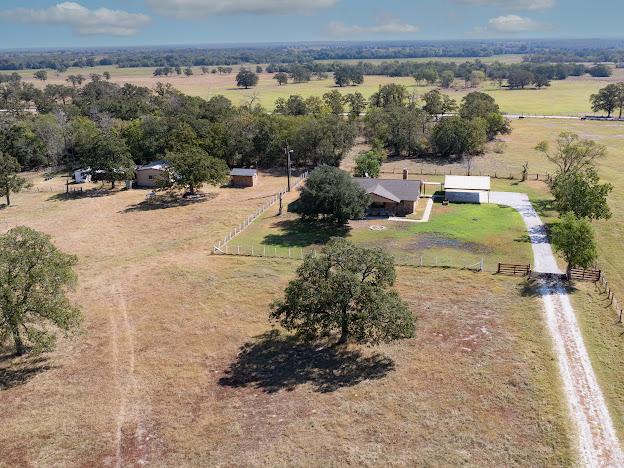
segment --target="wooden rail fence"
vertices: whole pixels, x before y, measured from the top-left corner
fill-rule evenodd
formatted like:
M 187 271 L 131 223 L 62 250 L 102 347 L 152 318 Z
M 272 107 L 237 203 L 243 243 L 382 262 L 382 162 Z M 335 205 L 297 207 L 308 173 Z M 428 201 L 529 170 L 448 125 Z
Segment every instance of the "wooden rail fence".
M 531 273 L 531 264 L 518 264 L 498 263 L 497 274 L 501 274 L 517 276 L 518 275 L 525 276 L 529 276 Z
M 601 279 L 602 275 L 601 270 L 595 269 L 571 268 L 567 270 L 566 276 L 568 280 L 573 280 L 590 281 L 597 282 Z

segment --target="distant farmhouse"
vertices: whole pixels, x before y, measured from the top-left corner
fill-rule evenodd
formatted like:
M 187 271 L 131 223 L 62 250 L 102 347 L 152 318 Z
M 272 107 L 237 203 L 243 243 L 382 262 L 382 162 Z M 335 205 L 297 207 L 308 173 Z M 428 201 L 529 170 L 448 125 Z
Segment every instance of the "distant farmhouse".
M 368 193 L 371 197 L 371 203 L 367 210 L 367 216 L 405 216 L 414 213 L 421 191 L 421 180 L 407 180 L 406 173 L 403 179 L 385 179 L 363 178 L 354 178 L 354 181 Z
M 252 187 L 256 185 L 258 181 L 258 174 L 256 169 L 233 168 L 230 173 L 231 179 L 231 185 L 237 187 Z
M 169 175 L 167 170 L 169 166 L 167 161 L 163 160 L 159 160 L 148 164 L 137 167 L 135 171 L 136 173 L 136 185 L 139 187 L 153 188 L 157 186 L 160 180 L 164 180 Z

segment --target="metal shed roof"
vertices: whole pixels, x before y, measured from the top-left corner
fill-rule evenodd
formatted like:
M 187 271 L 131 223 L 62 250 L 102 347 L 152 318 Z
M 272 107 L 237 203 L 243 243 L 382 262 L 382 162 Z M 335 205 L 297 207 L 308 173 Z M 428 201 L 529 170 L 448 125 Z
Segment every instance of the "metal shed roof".
M 145 165 L 140 166 L 136 168 L 136 171 L 146 170 L 150 169 L 157 170 L 166 170 L 169 166 L 169 162 L 165 160 L 157 160 Z
M 490 181 L 490 177 L 482 176 L 457 176 L 447 175 L 445 178 L 444 189 L 467 190 L 484 190 L 489 191 L 491 188 Z
M 234 168 L 231 171 L 230 175 L 233 176 L 254 176 L 258 173 L 256 169 L 235 168 Z

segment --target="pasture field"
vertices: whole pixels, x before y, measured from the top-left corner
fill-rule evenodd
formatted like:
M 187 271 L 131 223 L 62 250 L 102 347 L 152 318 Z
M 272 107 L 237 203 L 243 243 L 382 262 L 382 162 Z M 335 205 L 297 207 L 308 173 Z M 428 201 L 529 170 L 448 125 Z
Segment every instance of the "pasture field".
M 49 80 L 44 83 L 33 79 L 31 70 L 18 72 L 26 81 L 33 82 L 38 86 L 43 86 L 47 83 L 56 84 L 65 84 L 66 75 L 80 73 L 86 76 L 91 72 L 100 73 L 108 70 L 112 76 L 111 81 L 122 84 L 129 83 L 153 88 L 158 82 L 168 82 L 185 94 L 207 98 L 222 94 L 236 104 L 248 103 L 251 99 L 269 109 L 273 109 L 276 98 L 286 98 L 292 94 L 298 94 L 305 98 L 311 96 L 320 96 L 336 88 L 343 94 L 357 91 L 369 98 L 382 84 L 397 83 L 407 86 L 410 92 L 421 95 L 434 88 L 425 86 L 416 86 L 415 79 L 407 77 L 365 76 L 364 85 L 340 88 L 335 86 L 333 79 L 315 80 L 304 83 L 279 86 L 273 78 L 273 74 L 261 73 L 258 85 L 248 90 L 237 88 L 235 84 L 236 67 L 231 75 L 201 75 L 201 70 L 195 66 L 193 76 L 189 77 L 184 76 L 152 77 L 154 68 L 133 68 L 95 67 L 87 69 L 71 69 L 61 75 L 49 70 Z M 499 104 L 503 112 L 514 114 L 583 115 L 592 113 L 589 101 L 590 95 L 610 82 L 624 81 L 624 69 L 617 69 L 610 78 L 594 78 L 587 76 L 579 78 L 571 77 L 562 81 L 553 81 L 549 88 L 539 89 L 510 90 L 498 87 L 494 82 L 486 82 L 478 89 L 492 95 Z M 463 82 L 457 81 L 454 89 L 442 90 L 458 100 L 476 88 L 464 88 Z
M 165 199 L 146 204 L 144 190 L 105 190 L 74 199 L 36 190 L 15 195 L 13 207 L 2 209 L 1 232 L 22 223 L 51 234 L 60 249 L 78 255 L 79 286 L 73 297 L 86 316 L 83 331 L 71 340 L 61 340 L 56 351 L 43 356 L 14 359 L 0 356 L 0 430 L 1 466 L 40 465 L 130 465 L 148 463 L 179 466 L 222 465 L 266 466 L 308 464 L 427 465 L 574 465 L 572 437 L 556 365 L 538 301 L 519 279 L 451 270 L 400 268 L 397 286 L 418 319 L 416 338 L 373 348 L 310 348 L 270 326 L 267 320 L 270 302 L 280 296 L 296 265 L 296 261 L 210 256 L 212 243 L 284 185 L 284 178 L 263 174 L 260 185 L 252 189 L 214 188 L 205 200 L 187 204 Z M 64 185 L 58 177 L 46 182 L 33 174 L 37 189 L 44 190 Z

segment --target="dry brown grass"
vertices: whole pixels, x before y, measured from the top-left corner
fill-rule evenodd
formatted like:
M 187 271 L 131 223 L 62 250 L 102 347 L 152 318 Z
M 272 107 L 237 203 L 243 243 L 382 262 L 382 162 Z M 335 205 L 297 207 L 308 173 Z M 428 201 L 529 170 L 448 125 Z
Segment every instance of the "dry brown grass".
M 327 349 L 315 352 L 290 340 L 266 335 L 271 329 L 267 321 L 268 304 L 280 294 L 297 263 L 208 255 L 213 242 L 284 184 L 283 178 L 264 175 L 255 189 L 214 189 L 215 198 L 189 205 L 149 210 L 136 209 L 145 198 L 145 191 L 118 191 L 107 196 L 64 199 L 45 192 L 15 195 L 15 206 L 2 210 L 1 231 L 22 223 L 49 233 L 60 248 L 79 255 L 79 286 L 73 297 L 85 312 L 84 332 L 41 359 L 0 359 L 0 428 L 0 465 L 74 466 L 131 465 L 146 461 L 162 466 L 233 465 L 447 465 L 566 465 L 572 462 L 567 421 L 556 369 L 536 298 L 521 295 L 521 285 L 514 279 L 439 270 L 401 270 L 398 287 L 419 319 L 416 338 L 372 349 Z

